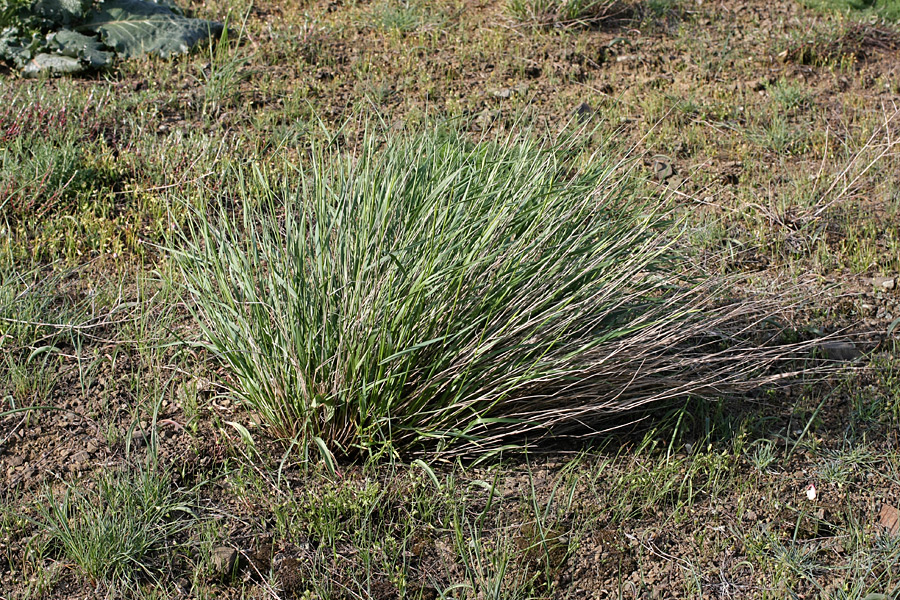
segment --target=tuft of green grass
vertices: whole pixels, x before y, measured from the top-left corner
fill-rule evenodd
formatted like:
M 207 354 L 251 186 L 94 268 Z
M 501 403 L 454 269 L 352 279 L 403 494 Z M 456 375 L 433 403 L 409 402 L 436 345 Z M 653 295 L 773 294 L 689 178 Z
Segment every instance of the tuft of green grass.
M 783 111 L 786 112 L 801 108 L 807 108 L 811 102 L 811 94 L 803 85 L 784 79 L 779 79 L 778 81 L 765 87 L 772 101 Z
M 540 26 L 570 26 L 575 25 L 590 26 L 604 23 L 630 19 L 634 16 L 635 7 L 617 0 L 507 0 L 507 11 L 515 20 Z
M 697 274 L 678 249 L 680 230 L 656 199 L 639 199 L 618 166 L 598 155 L 576 164 L 562 147 L 548 148 L 527 140 L 471 144 L 451 133 L 379 140 L 367 135 L 357 156 L 348 157 L 340 147 L 314 150 L 309 168 L 296 173 L 294 182 L 258 170 L 244 177 L 240 214 L 202 204 L 194 224 L 182 231 L 183 249 L 175 250 L 191 306 L 209 348 L 232 370 L 235 394 L 263 417 L 280 435 L 338 453 L 366 452 L 386 442 L 398 449 L 459 446 L 469 451 L 500 446 L 509 437 L 583 432 L 615 414 L 634 410 L 650 402 L 692 395 L 716 395 L 761 381 L 757 375 L 785 356 L 783 348 L 764 348 L 746 338 L 753 323 L 772 315 L 752 303 L 721 301 L 713 281 L 690 282 L 689 273 Z
M 190 508 L 181 502 L 182 498 L 172 491 L 168 478 L 156 471 L 146 470 L 107 472 L 101 475 L 93 487 L 69 486 L 62 495 L 46 491 L 37 504 L 38 515 L 33 522 L 47 537 L 50 544 L 69 560 L 91 581 L 113 583 L 134 582 L 154 574 L 154 556 L 165 549 L 172 536 L 190 522 L 177 517 L 190 513 Z
M 207 49 L 209 62 L 203 73 L 203 103 L 201 111 L 205 118 L 219 117 L 225 108 L 232 106 L 237 95 L 241 81 L 246 78 L 245 69 L 252 57 L 240 49 L 245 34 L 247 15 L 244 16 L 234 39 L 230 39 L 230 28 L 233 20 L 230 12 L 224 22 L 223 32 L 217 41 L 210 37 Z
M 395 31 L 402 34 L 411 33 L 427 25 L 435 24 L 430 22 L 436 19 L 436 15 L 433 15 L 427 3 L 413 0 L 382 0 L 369 8 L 369 23 L 380 31 Z

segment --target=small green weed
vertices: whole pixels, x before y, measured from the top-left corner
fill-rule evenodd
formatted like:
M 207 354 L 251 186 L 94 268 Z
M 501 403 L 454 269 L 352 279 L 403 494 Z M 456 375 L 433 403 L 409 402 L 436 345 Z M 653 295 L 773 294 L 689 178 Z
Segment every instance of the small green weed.
M 772 101 L 783 111 L 788 112 L 798 108 L 807 106 L 811 100 L 811 94 L 805 87 L 800 84 L 782 79 L 773 84 L 766 87 Z
M 765 473 L 771 465 L 775 463 L 777 459 L 777 453 L 775 443 L 769 440 L 759 440 L 752 446 L 752 450 L 747 451 L 746 457 L 753 466 L 761 473 Z

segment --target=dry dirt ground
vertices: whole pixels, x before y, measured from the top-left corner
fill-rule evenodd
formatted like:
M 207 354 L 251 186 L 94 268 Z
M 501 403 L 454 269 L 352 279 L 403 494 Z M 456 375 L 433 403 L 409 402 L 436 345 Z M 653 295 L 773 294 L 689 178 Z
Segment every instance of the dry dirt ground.
M 100 244 L 86 234 L 65 245 L 33 223 L 15 223 L 4 230 L 19 247 L 33 247 L 38 262 L 63 261 L 75 269 L 54 283 L 57 302 L 83 300 L 116 274 L 160 269 L 161 256 L 140 244 L 154 241 L 154 220 L 134 206 L 200 174 L 191 145 L 164 162 L 169 174 L 157 177 L 152 143 L 201 138 L 266 157 L 275 142 L 302 157 L 301 138 L 322 120 L 351 138 L 360 132 L 360 112 L 400 133 L 440 117 L 459 119 L 476 137 L 588 127 L 588 144 L 610 145 L 631 158 L 649 193 L 672 198 L 689 216 L 691 242 L 720 271 L 750 273 L 772 287 L 796 286 L 815 298 L 801 313 L 811 329 L 852 332 L 856 341 L 839 352 L 847 370 L 775 394 L 660 408 L 637 423 L 577 446 L 543 447 L 478 464 L 430 461 L 441 488 L 406 458 L 369 465 L 339 464 L 335 473 L 294 455 L 222 390 L 229 375 L 203 352 L 177 344 L 154 345 L 141 336 L 191 335 L 191 320 L 183 308 L 158 297 L 156 282 L 127 282 L 114 292 L 120 313 L 96 313 L 82 337 L 54 338 L 55 350 L 4 362 L 0 411 L 36 404 L 53 408 L 0 416 L 0 597 L 419 598 L 887 598 L 900 590 L 900 534 L 889 511 L 900 506 L 900 365 L 897 361 L 900 297 L 900 169 L 894 145 L 900 89 L 900 33 L 889 24 L 815 12 L 795 2 L 711 1 L 630 4 L 622 16 L 596 23 L 541 27 L 515 20 L 503 1 L 262 1 L 234 7 L 218 2 L 190 6 L 203 17 L 223 19 L 230 7 L 237 39 L 223 56 L 208 53 L 173 63 L 142 61 L 92 80 L 32 82 L 1 74 L 6 103 L 21 112 L 37 96 L 51 114 L 72 94 L 106 99 L 103 111 L 83 112 L 84 145 L 119 167 L 109 186 L 118 195 Z M 96 490 L 100 474 L 125 467 L 166 472 L 166 491 L 184 507 L 165 518 L 177 524 L 127 584 L 89 577 L 47 528 L 39 506 L 72 490 Z M 124 223 L 131 218 L 147 231 L 128 237 Z M 232 422 L 250 427 L 252 447 Z

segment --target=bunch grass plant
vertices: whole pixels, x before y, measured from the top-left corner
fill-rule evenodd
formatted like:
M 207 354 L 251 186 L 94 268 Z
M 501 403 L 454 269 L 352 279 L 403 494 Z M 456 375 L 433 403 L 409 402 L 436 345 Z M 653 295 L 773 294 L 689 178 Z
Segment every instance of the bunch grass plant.
M 635 15 L 636 7 L 618 0 L 508 0 L 506 7 L 509 14 L 517 21 L 543 27 L 595 26 L 605 23 L 629 20 Z
M 165 475 L 151 469 L 138 469 L 131 471 L 104 473 L 92 487 L 86 489 L 68 485 L 62 494 L 45 491 L 36 504 L 38 514 L 36 519 L 30 519 L 47 536 L 49 541 L 86 576 L 94 582 L 133 582 L 158 575 L 148 559 L 160 552 L 171 551 L 171 537 L 186 527 L 187 520 L 178 520 L 179 515 L 191 515 L 191 510 L 170 488 L 170 482 Z
M 242 195 L 233 209 L 202 202 L 191 225 L 185 227 L 177 257 L 194 313 L 206 344 L 231 369 L 233 392 L 284 437 L 337 454 L 371 453 L 387 444 L 393 452 L 426 448 L 468 453 L 501 448 L 511 440 L 590 433 L 615 414 L 631 413 L 650 402 L 693 395 L 716 396 L 782 376 L 770 369 L 798 348 L 769 343 L 780 334 L 776 327 L 761 335 L 760 323 L 772 314 L 770 305 L 722 299 L 722 283 L 700 273 L 680 246 L 682 228 L 662 199 L 638 197 L 625 166 L 598 155 L 579 158 L 569 142 L 551 146 L 521 139 L 474 143 L 447 131 L 425 135 L 382 138 L 369 133 L 353 154 L 334 144 L 315 147 L 308 164 L 283 177 L 256 169 L 240 173 Z

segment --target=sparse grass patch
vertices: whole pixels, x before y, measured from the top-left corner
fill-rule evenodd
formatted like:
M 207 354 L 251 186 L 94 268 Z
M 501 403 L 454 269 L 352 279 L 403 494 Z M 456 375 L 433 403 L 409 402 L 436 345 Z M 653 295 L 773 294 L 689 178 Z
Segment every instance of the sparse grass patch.
M 436 6 L 439 3 L 420 0 L 376 0 L 368 9 L 368 22 L 378 30 L 397 33 L 403 35 L 418 31 L 440 27 L 445 17 Z
M 519 21 L 539 26 L 565 27 L 570 26 L 591 26 L 620 23 L 634 18 L 636 11 L 635 6 L 616 0 L 507 0 L 507 10 L 512 17 Z
M 209 39 L 206 52 L 209 57 L 209 63 L 202 73 L 203 81 L 203 102 L 201 111 L 204 117 L 211 120 L 222 113 L 225 109 L 232 107 L 241 81 L 247 77 L 246 67 L 251 59 L 250 53 L 241 47 L 246 21 L 246 14 L 235 37 L 232 40 L 230 29 L 235 27 L 230 12 L 224 23 L 224 30 L 218 40 Z
M 330 598 L 345 592 L 366 597 L 390 592 L 406 598 L 460 597 L 531 598 L 552 595 L 557 588 L 558 576 L 580 524 L 561 520 L 569 515 L 571 494 L 567 472 L 577 473 L 578 461 L 573 461 L 556 477 L 560 484 L 548 495 L 527 484 L 517 493 L 504 492 L 503 473 L 496 466 L 477 474 L 460 465 L 431 472 L 434 477 L 424 476 L 420 466 L 368 464 L 351 476 L 335 479 L 329 473 L 309 470 L 292 495 L 279 493 L 289 488 L 269 488 L 269 498 L 278 520 L 281 554 L 273 563 L 275 588 L 302 598 L 307 593 Z M 534 481 L 531 465 L 519 465 L 523 470 L 515 476 L 518 481 Z
M 25 359 L 42 349 L 50 349 L 62 339 L 70 340 L 79 335 L 75 326 L 87 318 L 90 312 L 90 303 L 67 297 L 65 283 L 78 271 L 64 270 L 55 272 L 50 268 L 35 268 L 29 269 L 8 262 L 0 265 L 0 348 L 6 357 L 14 360 Z
M 171 489 L 169 479 L 156 471 L 140 469 L 132 471 L 103 473 L 91 487 L 67 485 L 63 494 L 46 491 L 36 504 L 38 516 L 33 521 L 61 555 L 74 563 L 90 582 L 112 584 L 137 581 L 155 576 L 166 561 L 161 552 L 171 552 L 172 536 L 187 526 L 192 511 L 182 494 Z
M 838 23 L 828 23 L 822 27 L 799 33 L 798 39 L 779 55 L 786 60 L 804 65 L 817 66 L 830 66 L 842 72 L 852 72 L 857 65 L 880 52 L 893 52 L 900 46 L 900 38 L 896 29 L 892 26 L 881 26 L 855 21 L 849 21 Z
M 888 426 L 895 426 L 900 423 L 900 362 L 888 352 L 882 355 L 874 357 L 868 372 L 871 379 L 862 381 L 852 387 L 850 394 L 850 417 L 852 426 L 865 426 L 872 423 L 881 423 Z
M 101 127 L 99 122 L 84 122 L 93 119 L 102 120 L 98 113 L 104 109 L 102 101 L 95 104 L 86 103 L 81 113 L 77 114 L 77 103 L 67 107 L 60 98 L 46 98 L 36 93 L 19 96 L 1 95 L 0 102 L 9 102 L 0 112 L 0 227 L 10 239 L 37 239 L 30 255 L 52 260 L 65 252 L 43 254 L 41 232 L 51 239 L 72 220 L 79 224 L 108 220 L 115 210 L 113 192 L 120 175 L 110 158 L 104 151 L 101 132 L 93 127 Z M 75 240 L 86 233 L 83 229 L 59 244 L 64 247 L 68 244 L 79 244 L 79 250 L 89 245 Z M 20 252 L 16 252 L 16 258 L 24 258 Z
M 116 195 L 125 177 L 113 155 L 119 151 L 115 147 L 122 125 L 114 122 L 110 113 L 111 95 L 97 94 L 86 95 L 63 84 L 56 89 L 37 85 L 33 90 L 0 93 L 0 192 L 0 228 L 11 243 L 0 252 L 26 264 L 33 260 L 50 262 L 63 257 L 76 264 L 84 253 L 122 252 L 126 236 L 113 225 L 119 211 Z
M 800 0 L 803 5 L 812 8 L 825 11 L 831 11 L 843 13 L 855 18 L 873 15 L 889 21 L 895 21 L 900 20 L 900 1 L 896 0 Z

